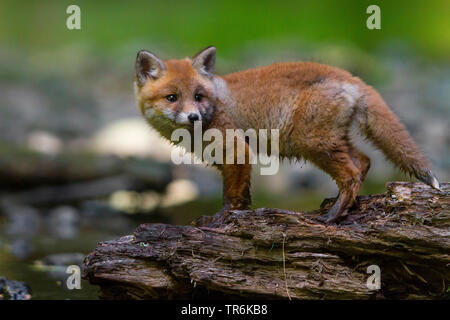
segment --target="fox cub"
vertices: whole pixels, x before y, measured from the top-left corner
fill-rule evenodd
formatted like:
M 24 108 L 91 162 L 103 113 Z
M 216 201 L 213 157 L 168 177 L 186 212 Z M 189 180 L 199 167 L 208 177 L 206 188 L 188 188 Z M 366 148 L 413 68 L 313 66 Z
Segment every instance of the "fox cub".
M 177 128 L 193 128 L 195 121 L 201 121 L 202 129 L 215 128 L 223 132 L 227 129 L 279 129 L 279 156 L 285 158 L 306 159 L 330 175 L 336 182 L 339 188 L 339 194 L 325 218 L 329 223 L 344 215 L 353 204 L 370 167 L 370 159 L 350 142 L 349 132 L 352 122 L 356 121 L 362 133 L 378 147 L 393 164 L 427 184 L 439 190 L 439 182 L 431 171 L 427 160 L 399 120 L 389 108 L 378 93 L 360 79 L 343 70 L 330 66 L 309 62 L 280 63 L 221 76 L 214 75 L 216 47 L 207 47 L 191 59 L 163 61 L 150 52 L 142 50 L 138 53 L 135 66 L 136 76 L 135 88 L 138 106 L 145 119 L 164 137 L 170 140 L 171 134 Z M 233 209 L 247 209 L 251 203 L 250 190 L 251 163 L 214 165 L 221 171 L 223 179 L 223 213 Z

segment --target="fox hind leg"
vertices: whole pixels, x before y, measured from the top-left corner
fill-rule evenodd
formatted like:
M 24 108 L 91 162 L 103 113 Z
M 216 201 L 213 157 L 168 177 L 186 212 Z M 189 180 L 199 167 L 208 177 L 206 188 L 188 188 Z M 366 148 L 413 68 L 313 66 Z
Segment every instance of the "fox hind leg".
M 310 159 L 314 164 L 327 173 L 335 180 L 339 189 L 339 193 L 334 205 L 330 208 L 326 217 L 326 222 L 331 222 L 335 221 L 347 211 L 354 203 L 360 188 L 363 174 L 362 170 L 364 170 L 366 174 L 369 166 L 364 157 L 359 154 L 357 158 L 360 163 L 361 169 L 359 169 L 352 158 L 352 153 L 355 158 L 357 153 L 350 152 L 350 147 L 346 144 L 337 150 L 335 150 L 310 154 Z
M 355 147 L 349 143 L 348 147 L 349 151 L 349 154 L 353 162 L 357 168 L 361 171 L 361 175 L 360 177 L 361 183 L 364 182 L 371 165 L 371 161 L 369 157 L 364 153 L 359 150 Z

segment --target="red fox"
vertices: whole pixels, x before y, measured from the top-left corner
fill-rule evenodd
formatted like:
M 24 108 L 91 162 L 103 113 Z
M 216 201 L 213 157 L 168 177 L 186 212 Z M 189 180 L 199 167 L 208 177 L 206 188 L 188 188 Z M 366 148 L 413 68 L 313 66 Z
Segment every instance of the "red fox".
M 326 216 L 326 222 L 332 222 L 344 215 L 353 204 L 370 167 L 370 159 L 353 145 L 349 136 L 349 130 L 353 122 L 357 122 L 362 133 L 399 169 L 416 177 L 421 181 L 439 190 L 439 182 L 430 169 L 428 162 L 403 125 L 375 90 L 360 79 L 341 69 L 312 62 L 300 62 L 280 63 L 221 76 L 214 75 L 216 47 L 207 47 L 191 59 L 163 61 L 150 52 L 143 50 L 138 53 L 135 66 L 136 76 L 135 86 L 137 103 L 143 116 L 163 137 L 170 139 L 172 131 L 178 128 L 191 128 L 196 121 L 201 121 L 204 129 L 215 128 L 223 132 L 227 129 L 279 129 L 279 153 L 281 158 L 303 159 L 308 160 L 331 176 L 337 184 L 339 192 L 335 202 Z M 215 165 L 223 177 L 223 213 L 236 209 L 247 209 L 251 203 L 250 188 L 251 164 L 246 162 L 242 164 L 229 164 Z

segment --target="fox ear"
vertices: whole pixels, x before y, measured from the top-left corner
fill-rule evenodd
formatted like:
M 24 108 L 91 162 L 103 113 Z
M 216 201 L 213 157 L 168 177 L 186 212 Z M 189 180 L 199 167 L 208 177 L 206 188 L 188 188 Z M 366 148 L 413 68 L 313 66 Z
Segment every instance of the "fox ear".
M 216 56 L 216 48 L 212 46 L 206 48 L 201 51 L 193 58 L 192 65 L 199 73 L 208 77 L 208 78 L 212 78 L 214 73 L 215 64 Z
M 145 50 L 142 50 L 138 52 L 135 65 L 136 79 L 139 85 L 143 86 L 148 79 L 157 79 L 162 76 L 163 73 L 166 69 L 165 63 L 153 54 Z

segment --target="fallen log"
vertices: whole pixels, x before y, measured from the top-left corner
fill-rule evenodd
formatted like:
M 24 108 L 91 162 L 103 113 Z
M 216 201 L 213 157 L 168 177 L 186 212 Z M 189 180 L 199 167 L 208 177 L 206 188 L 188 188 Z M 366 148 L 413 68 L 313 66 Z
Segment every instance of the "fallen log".
M 0 145 L 0 192 L 31 190 L 44 186 L 62 186 L 114 177 L 120 175 L 126 175 L 137 178 L 161 190 L 171 181 L 171 168 L 169 164 L 146 158 L 121 158 L 110 155 L 103 155 L 90 152 L 72 152 L 68 151 L 53 155 L 49 155 L 33 151 L 26 148 L 6 145 Z
M 158 162 L 145 158 L 121 158 L 90 153 L 75 152 L 71 153 L 67 152 L 52 156 L 29 151 L 20 151 L 14 149 L 9 153 L 5 154 L 0 149 L 0 206 L 11 204 L 21 204 L 37 206 L 48 206 L 72 203 L 83 200 L 104 196 L 119 190 L 132 190 L 136 191 L 151 190 L 163 192 L 172 179 L 172 169 L 169 163 Z
M 268 299 L 370 299 L 375 298 L 398 299 L 450 299 L 450 184 L 441 184 L 442 192 L 420 183 L 395 182 L 387 184 L 387 193 L 380 195 L 358 197 L 357 205 L 337 224 L 326 225 L 316 218 L 327 211 L 333 201 L 326 200 L 318 211 L 303 213 L 264 208 L 244 211 L 231 211 L 228 215 L 200 219 L 191 226 L 159 224 L 142 224 L 134 234 L 116 240 L 102 242 L 84 261 L 83 277 L 101 288 L 101 297 L 105 299 L 189 299 L 193 298 Z M 380 270 L 381 289 L 367 286 L 368 266 L 377 265 Z

